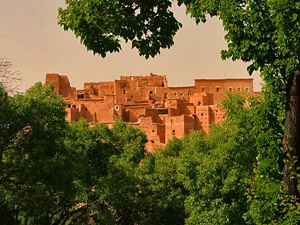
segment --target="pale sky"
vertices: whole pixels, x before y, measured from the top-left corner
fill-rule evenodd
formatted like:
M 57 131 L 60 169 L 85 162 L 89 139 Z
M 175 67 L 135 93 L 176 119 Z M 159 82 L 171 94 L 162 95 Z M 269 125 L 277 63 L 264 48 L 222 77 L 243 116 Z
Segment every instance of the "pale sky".
M 247 65 L 242 62 L 222 61 L 220 57 L 220 51 L 226 48 L 222 23 L 217 19 L 208 19 L 207 23 L 196 26 L 193 20 L 185 14 L 184 7 L 174 9 L 178 20 L 183 24 L 183 28 L 177 32 L 174 46 L 170 49 L 162 50 L 161 54 L 152 59 L 146 59 L 139 56 L 137 50 L 133 50 L 130 43 L 122 46 L 123 50 L 119 53 L 108 54 L 104 59 L 87 51 L 75 37 L 71 31 L 66 32 L 57 25 L 57 8 L 64 5 L 64 0 L 0 0 L 0 57 L 4 57 L 12 61 L 15 69 L 20 71 L 22 80 L 19 88 L 23 91 L 39 81 L 44 82 L 46 73 L 56 73 L 68 75 L 71 85 L 81 89 L 84 82 L 99 81 L 107 81 L 119 79 L 120 75 L 149 75 L 151 72 L 167 76 L 169 86 L 180 86 L 193 85 L 194 79 L 199 78 L 249 77 L 246 69 Z M 260 87 L 261 79 L 255 74 L 254 79 L 254 86 L 257 91 Z

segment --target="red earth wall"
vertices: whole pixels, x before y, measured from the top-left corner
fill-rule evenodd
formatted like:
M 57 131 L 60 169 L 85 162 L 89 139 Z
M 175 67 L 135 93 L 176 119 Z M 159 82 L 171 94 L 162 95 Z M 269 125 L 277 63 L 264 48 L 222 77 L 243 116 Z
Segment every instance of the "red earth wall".
M 77 121 L 81 118 L 86 119 L 91 125 L 96 124 L 106 124 L 110 127 L 113 123 L 116 116 L 120 118 L 129 124 L 140 128 L 144 130 L 147 136 L 148 140 L 146 147 L 149 152 L 153 152 L 156 148 L 165 146 L 173 137 L 181 138 L 186 134 L 194 130 L 200 130 L 205 134 L 209 132 L 210 123 L 221 123 L 224 119 L 224 113 L 219 106 L 221 100 L 225 98 L 227 92 L 248 92 L 253 95 L 253 78 L 241 79 L 242 78 L 233 79 L 195 79 L 195 85 L 187 87 L 168 87 L 166 76 L 151 74 L 148 76 L 121 76 L 119 80 L 108 82 L 89 82 L 84 84 L 84 89 L 78 90 L 71 86 L 67 76 L 56 74 L 46 74 L 46 84 L 54 83 L 55 94 L 62 95 L 66 103 L 67 121 Z

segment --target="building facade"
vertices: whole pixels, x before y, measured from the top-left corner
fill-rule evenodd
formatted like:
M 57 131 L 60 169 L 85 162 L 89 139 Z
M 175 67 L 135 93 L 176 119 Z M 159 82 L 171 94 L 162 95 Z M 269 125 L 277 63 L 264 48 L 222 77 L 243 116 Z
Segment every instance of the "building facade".
M 56 94 L 63 96 L 66 103 L 67 121 L 77 121 L 81 118 L 86 119 L 91 125 L 98 124 L 104 124 L 111 126 L 114 122 L 115 117 L 119 117 L 128 124 L 143 129 L 147 136 L 148 140 L 146 147 L 149 152 L 153 152 L 156 148 L 165 146 L 172 137 L 182 138 L 186 134 L 194 130 L 201 130 L 206 134 L 209 130 L 210 123 L 221 123 L 224 119 L 224 113 L 219 106 L 221 100 L 225 98 L 227 92 L 246 92 L 253 93 L 253 78 L 225 79 L 195 79 L 194 86 L 182 87 L 169 87 L 167 81 L 166 76 L 151 74 L 148 76 L 121 76 L 119 80 L 108 82 L 92 82 L 84 83 L 84 87 L 81 91 L 71 86 L 67 76 L 56 74 L 46 74 L 46 84 L 53 83 Z

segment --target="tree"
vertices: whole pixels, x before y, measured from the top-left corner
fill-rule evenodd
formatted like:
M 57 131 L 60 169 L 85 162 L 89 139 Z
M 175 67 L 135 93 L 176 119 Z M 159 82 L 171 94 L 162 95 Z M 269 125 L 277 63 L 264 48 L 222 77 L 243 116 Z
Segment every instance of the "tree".
M 133 224 L 137 221 L 140 221 L 139 206 L 141 202 L 139 192 L 140 177 L 136 175 L 136 171 L 145 155 L 146 135 L 141 131 L 118 120 L 111 129 L 103 125 L 98 125 L 91 128 L 85 120 L 69 124 L 65 119 L 66 114 L 65 103 L 62 98 L 54 93 L 53 85 L 47 86 L 38 83 L 23 94 L 9 96 L 4 89 L 0 87 L 0 145 L 0 224 L 34 224 L 53 225 L 74 223 L 79 224 L 91 223 L 96 224 Z
M 0 131 L 1 135 L 0 142 L 0 194 L 1 198 L 0 207 L 1 218 L 11 218 L 17 224 L 54 224 L 61 214 L 64 214 L 74 207 L 73 201 L 74 197 L 73 172 L 69 165 L 70 154 L 64 146 L 64 139 L 67 128 L 65 105 L 61 97 L 57 96 L 51 86 L 43 87 L 41 83 L 38 83 L 24 94 L 20 94 L 10 97 L 1 89 L 0 98 L 2 109 L 0 115 Z
M 18 88 L 18 83 L 20 80 L 18 71 L 14 71 L 12 70 L 13 64 L 8 60 L 4 58 L 0 58 L 0 86 L 4 87 L 9 94 L 14 94 L 17 92 Z
M 300 164 L 300 141 L 299 137 L 300 127 L 300 65 L 299 60 L 300 46 L 299 42 L 300 30 L 300 18 L 299 14 L 300 2 L 292 0 L 177 0 L 178 6 L 185 5 L 187 13 L 195 19 L 197 23 L 205 22 L 207 16 L 218 16 L 222 21 L 226 33 L 225 38 L 229 47 L 221 53 L 223 59 L 231 58 L 235 61 L 239 59 L 251 63 L 248 69 L 250 74 L 258 69 L 267 86 L 272 93 L 276 94 L 276 98 L 285 103 L 285 126 L 283 140 L 285 153 L 287 158 L 283 171 L 283 180 L 290 194 L 297 202 L 300 197 L 297 186 L 298 182 L 295 174 Z M 173 37 L 181 26 L 171 11 L 172 0 L 153 1 L 155 0 L 141 1 L 130 0 L 126 1 L 82 0 L 66 0 L 67 7 L 59 10 L 59 23 L 65 30 L 72 29 L 75 34 L 88 49 L 104 57 L 106 53 L 120 50 L 120 37 L 127 41 L 132 41 L 132 47 L 137 48 L 140 54 L 146 57 L 153 56 L 159 53 L 161 48 L 169 48 L 173 43 Z
M 97 125 L 91 128 L 86 121 L 82 120 L 76 123 L 72 123 L 65 142 L 69 151 L 73 152 L 72 162 L 76 175 L 75 185 L 77 192 L 75 200 L 77 204 L 82 206 L 81 211 L 78 207 L 78 213 L 72 215 L 69 221 L 76 224 L 92 223 L 93 224 L 134 224 L 140 222 L 140 214 L 139 210 L 140 199 L 139 178 L 136 174 L 136 171 L 139 166 L 142 159 L 144 158 L 146 138 L 145 134 L 141 131 L 128 125 L 118 119 L 111 130 L 106 125 Z
M 244 106 L 245 102 L 245 98 L 241 96 L 231 96 L 225 104 L 227 115 L 227 120 L 220 126 L 215 126 L 211 128 L 211 132 L 205 137 L 197 132 L 186 135 L 182 140 L 182 149 L 180 153 L 179 173 L 182 179 L 184 186 L 189 193 L 185 202 L 185 209 L 188 214 L 185 224 L 246 224 L 245 215 L 249 209 L 249 205 L 247 201 L 246 190 L 250 188 L 249 178 L 253 175 L 253 168 L 257 154 L 255 146 L 255 133 L 253 132 L 255 116 L 252 105 L 246 108 Z
M 137 171 L 139 177 L 140 183 L 141 197 L 139 210 L 142 215 L 141 224 L 149 225 L 153 224 L 172 225 L 179 225 L 183 224 L 186 217 L 184 203 L 187 193 L 181 180 L 178 175 L 178 169 L 180 165 L 180 159 L 179 154 L 183 147 L 181 140 L 175 138 L 170 141 L 164 149 L 158 149 L 152 154 L 147 155 L 143 160 Z

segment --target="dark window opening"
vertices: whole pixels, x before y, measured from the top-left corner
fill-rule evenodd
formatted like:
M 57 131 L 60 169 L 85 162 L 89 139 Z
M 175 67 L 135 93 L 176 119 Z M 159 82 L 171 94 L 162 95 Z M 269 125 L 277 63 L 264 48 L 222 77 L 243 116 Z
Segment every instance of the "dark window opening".
M 193 119 L 196 119 L 197 117 L 194 113 L 193 115 Z
M 220 92 L 220 87 L 218 85 L 216 88 L 216 92 Z
M 79 99 L 83 99 L 84 98 L 84 94 L 78 94 L 77 97 Z
M 70 108 L 71 108 L 71 104 L 68 104 L 67 107 Z
M 76 105 L 72 105 L 72 108 L 76 108 Z
M 155 130 L 152 130 L 152 132 L 155 132 Z
M 164 83 L 163 84 L 162 82 L 161 87 L 164 87 Z
M 148 92 L 151 94 L 153 94 L 153 91 Z
M 151 143 L 154 144 L 156 142 L 153 140 L 151 140 Z
M 158 114 L 160 115 L 164 115 L 168 114 L 168 109 L 157 109 Z
M 197 104 L 199 107 L 201 104 L 201 102 L 199 100 Z
M 172 130 L 172 135 L 175 135 L 175 130 Z

